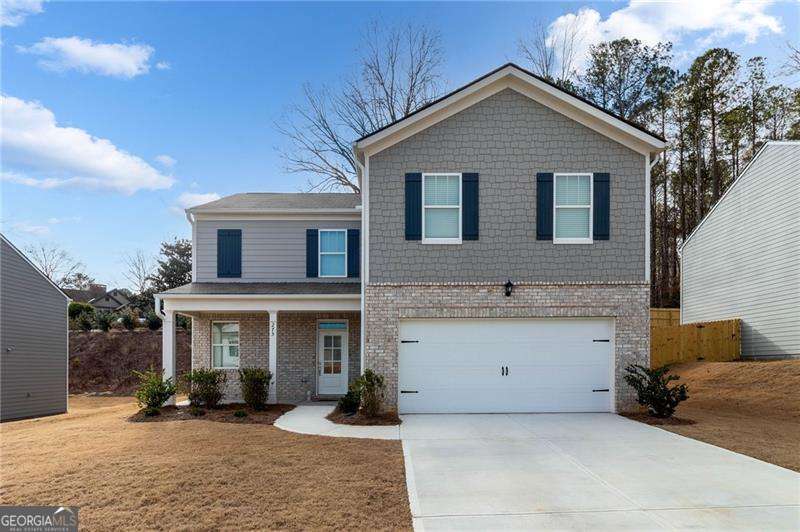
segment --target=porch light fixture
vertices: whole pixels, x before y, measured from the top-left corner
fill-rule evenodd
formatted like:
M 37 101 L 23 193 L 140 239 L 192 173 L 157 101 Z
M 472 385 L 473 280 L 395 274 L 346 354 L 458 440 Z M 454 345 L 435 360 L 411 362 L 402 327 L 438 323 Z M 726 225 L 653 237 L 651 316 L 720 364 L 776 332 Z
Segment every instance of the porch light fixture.
M 513 291 L 514 285 L 510 279 L 505 283 L 504 287 L 505 289 L 505 294 L 506 298 L 511 296 Z

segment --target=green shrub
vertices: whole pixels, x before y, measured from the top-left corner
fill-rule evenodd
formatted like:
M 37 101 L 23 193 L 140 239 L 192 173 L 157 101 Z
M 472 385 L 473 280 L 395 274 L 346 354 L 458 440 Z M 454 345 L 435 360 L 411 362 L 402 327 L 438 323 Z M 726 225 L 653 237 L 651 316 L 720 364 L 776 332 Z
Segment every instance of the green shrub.
M 167 401 L 171 397 L 175 394 L 176 388 L 171 378 L 163 380 L 161 374 L 152 369 L 142 372 L 134 371 L 133 374 L 139 378 L 139 386 L 135 394 L 139 407 L 143 409 L 144 413 L 149 416 L 159 414 L 159 410 Z
M 655 369 L 651 369 L 645 366 L 637 365 L 631 365 L 625 368 L 627 373 L 624 377 L 626 382 L 636 390 L 638 403 L 646 407 L 650 415 L 660 418 L 667 418 L 673 415 L 678 404 L 688 398 L 688 390 L 685 384 L 669 386 L 670 382 L 681 378 L 676 375 L 667 375 L 670 367 L 666 366 Z
M 360 407 L 362 412 L 367 416 L 374 417 L 380 414 L 385 392 L 385 380 L 384 376 L 368 368 L 356 382 L 360 395 Z
M 203 406 L 209 408 L 216 408 L 224 396 L 222 388 L 228 377 L 223 370 L 203 369 L 195 369 L 183 375 L 184 390 L 188 395 L 191 406 Z
M 361 396 L 359 387 L 356 381 L 350 384 L 350 385 L 346 394 L 339 399 L 337 406 L 338 410 L 341 412 L 349 414 L 353 414 L 357 412 L 360 404 Z
M 240 410 L 236 410 L 233 415 L 238 418 L 242 418 L 247 417 L 248 414 L 247 413 L 245 410 L 239 409 Z
M 122 314 L 120 321 L 123 327 L 127 330 L 134 330 L 137 324 L 137 318 L 134 313 L 130 311 L 127 311 Z
M 262 368 L 239 368 L 240 383 L 243 397 L 246 404 L 255 410 L 263 410 L 266 404 L 271 377 L 271 373 L 267 370 Z
M 114 318 L 114 315 L 108 312 L 100 312 L 95 315 L 95 322 L 98 328 L 102 331 L 109 331 Z
M 160 329 L 162 325 L 162 321 L 160 317 L 156 313 L 151 311 L 147 313 L 146 318 L 146 324 L 149 330 L 153 330 L 154 331 Z
M 206 411 L 201 408 L 197 406 L 190 406 L 189 408 L 189 412 L 192 416 L 199 417 L 205 415 Z
M 78 318 L 81 314 L 88 314 L 90 317 L 94 315 L 94 308 L 90 304 L 81 302 L 74 301 L 69 303 L 68 308 L 68 315 L 70 319 L 74 319 Z
M 83 331 L 91 331 L 94 326 L 94 322 L 91 316 L 86 313 L 82 313 L 77 317 L 75 321 L 78 328 Z

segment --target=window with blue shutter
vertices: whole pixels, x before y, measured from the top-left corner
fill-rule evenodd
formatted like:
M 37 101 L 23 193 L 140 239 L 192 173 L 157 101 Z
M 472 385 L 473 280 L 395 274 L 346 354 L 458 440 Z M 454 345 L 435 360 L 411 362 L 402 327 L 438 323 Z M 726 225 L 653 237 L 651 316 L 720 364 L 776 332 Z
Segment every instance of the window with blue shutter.
M 463 199 L 462 203 L 463 207 L 462 214 L 462 240 L 479 240 L 479 173 L 462 173 L 462 189 Z
M 405 240 L 422 240 L 422 173 L 407 173 L 405 176 Z
M 347 278 L 358 278 L 360 274 L 360 233 L 359 229 L 347 229 Z
M 239 229 L 219 229 L 217 235 L 217 277 L 222 278 L 237 278 L 241 277 L 242 271 L 242 231 Z
M 593 173 L 593 240 L 609 240 L 610 234 L 610 173 Z
M 553 240 L 553 173 L 538 173 L 536 192 L 537 200 L 536 207 L 537 211 L 536 222 L 536 230 L 537 240 Z
M 306 277 L 310 278 L 314 278 L 318 277 L 318 262 L 319 258 L 318 253 L 318 229 L 306 229 Z

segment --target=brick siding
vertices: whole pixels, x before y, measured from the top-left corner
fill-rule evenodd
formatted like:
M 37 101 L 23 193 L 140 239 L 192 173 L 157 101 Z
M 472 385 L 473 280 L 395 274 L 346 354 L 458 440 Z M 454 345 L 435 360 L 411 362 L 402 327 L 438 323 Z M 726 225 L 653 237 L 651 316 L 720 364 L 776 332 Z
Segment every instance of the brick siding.
M 623 381 L 624 368 L 632 363 L 649 365 L 649 286 L 637 283 L 593 284 L 588 283 L 562 284 L 519 283 L 515 286 L 512 297 L 505 297 L 502 284 L 469 283 L 419 284 L 368 284 L 365 295 L 366 329 L 365 366 L 385 375 L 388 384 L 386 407 L 395 410 L 397 398 L 399 321 L 404 318 L 530 318 L 553 317 L 613 317 L 615 321 L 615 401 L 617 411 L 627 411 L 636 407 L 635 392 Z
M 348 351 L 349 359 L 348 370 L 350 382 L 360 375 L 360 313 L 330 313 L 278 312 L 277 364 L 277 401 L 284 403 L 298 403 L 316 395 L 316 367 L 317 319 L 348 319 Z M 239 351 L 241 367 L 258 367 L 269 368 L 269 320 L 267 314 L 224 313 L 194 315 L 192 323 L 192 368 L 208 368 L 212 366 L 211 343 L 211 323 L 216 320 L 238 321 L 240 329 Z M 225 390 L 225 401 L 240 402 L 242 398 L 237 369 L 226 369 L 227 379 Z

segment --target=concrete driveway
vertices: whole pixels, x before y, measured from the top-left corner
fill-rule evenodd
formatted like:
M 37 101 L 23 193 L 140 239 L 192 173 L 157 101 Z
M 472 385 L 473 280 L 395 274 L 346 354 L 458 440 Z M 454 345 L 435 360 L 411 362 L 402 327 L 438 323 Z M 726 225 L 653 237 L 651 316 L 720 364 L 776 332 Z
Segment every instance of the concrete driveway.
M 405 457 L 409 495 L 415 529 L 687 529 L 800 529 L 800 474 L 792 471 L 611 414 L 498 414 L 494 415 L 405 415 L 400 430 Z

